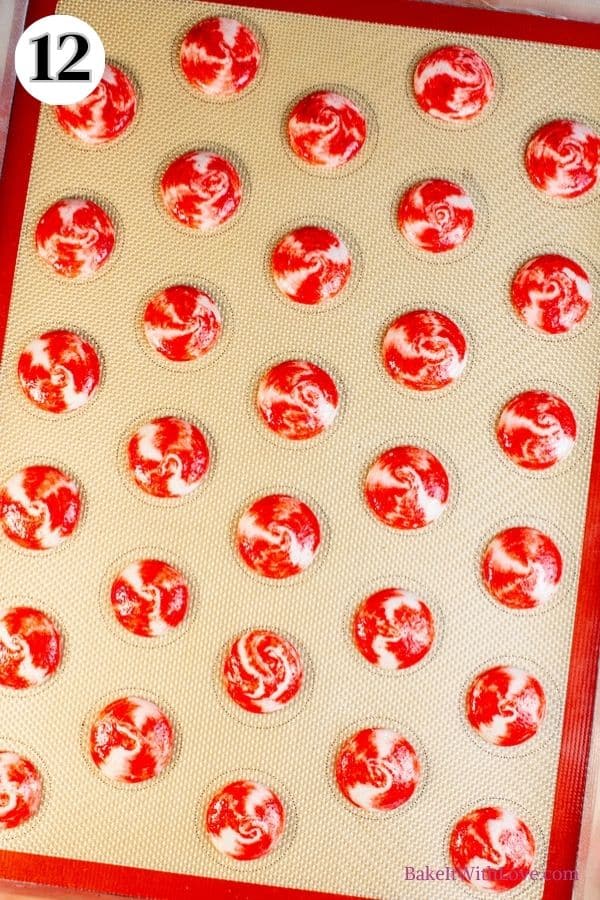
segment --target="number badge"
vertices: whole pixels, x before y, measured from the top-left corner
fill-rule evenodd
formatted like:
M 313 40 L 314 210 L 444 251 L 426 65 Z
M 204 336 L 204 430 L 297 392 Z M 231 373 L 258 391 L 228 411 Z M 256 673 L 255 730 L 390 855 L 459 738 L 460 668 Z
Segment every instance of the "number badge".
M 39 19 L 27 28 L 18 41 L 15 51 L 15 68 L 18 79 L 27 92 L 42 102 L 52 105 L 72 104 L 81 101 L 93 91 L 101 80 L 105 66 L 105 54 L 102 42 L 96 31 L 88 24 L 75 16 L 65 15 L 52 15 Z

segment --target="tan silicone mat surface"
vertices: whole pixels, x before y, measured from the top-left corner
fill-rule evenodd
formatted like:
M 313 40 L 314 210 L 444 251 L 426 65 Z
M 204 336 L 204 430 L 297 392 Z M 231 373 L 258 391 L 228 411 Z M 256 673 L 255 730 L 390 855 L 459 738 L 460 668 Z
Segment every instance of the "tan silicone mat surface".
M 188 27 L 218 6 L 175 0 L 64 0 L 57 11 L 81 16 L 101 33 L 109 59 L 126 68 L 140 89 L 140 113 L 130 135 L 112 147 L 82 151 L 58 129 L 50 109 L 41 115 L 0 383 L 0 473 L 3 479 L 26 462 L 48 461 L 68 469 L 85 488 L 86 514 L 75 538 L 56 552 L 32 556 L 0 540 L 1 601 L 26 601 L 54 614 L 65 631 L 68 653 L 58 677 L 30 695 L 0 695 L 0 740 L 38 761 L 47 782 L 43 807 L 29 827 L 0 835 L 1 847 L 173 871 L 373 896 L 456 900 L 468 890 L 458 882 L 424 886 L 402 881 L 403 866 L 444 866 L 448 830 L 461 813 L 498 798 L 523 815 L 538 838 L 537 868 L 543 868 L 557 765 L 597 393 L 598 316 L 572 337 L 547 341 L 517 323 L 507 300 L 511 277 L 520 263 L 547 248 L 573 255 L 587 266 L 598 296 L 597 252 L 600 233 L 598 200 L 546 203 L 528 183 L 521 163 L 525 139 L 541 122 L 566 115 L 597 126 L 600 121 L 600 55 L 589 51 L 241 9 L 236 13 L 260 33 L 267 53 L 261 75 L 246 97 L 224 104 L 205 102 L 186 88 L 173 67 L 174 46 Z M 309 662 L 309 683 L 292 717 L 254 726 L 224 703 L 214 672 L 225 641 L 257 624 L 294 636 Z M 83 749 L 82 733 L 91 712 L 127 691 L 154 698 L 172 714 L 177 730 L 177 757 L 165 776 L 141 788 L 115 787 L 96 774 Z M 427 763 L 424 784 L 413 803 L 386 817 L 361 816 L 337 795 L 330 776 L 331 751 L 356 726 L 395 723 L 413 739 Z M 279 584 L 264 583 L 247 572 L 234 556 L 231 529 L 248 498 L 283 488 L 313 501 L 327 527 L 319 562 L 300 578 Z M 123 468 L 123 440 L 141 418 L 179 412 L 204 426 L 214 449 L 213 469 L 205 487 L 174 507 L 148 502 L 129 484 Z M 382 448 L 412 442 L 433 449 L 449 465 L 454 490 L 450 508 L 435 527 L 404 535 L 377 523 L 364 506 L 360 487 L 365 469 Z M 489 661 L 528 661 L 547 687 L 551 715 L 534 743 L 512 754 L 485 748 L 468 733 L 459 709 L 466 681 Z M 241 163 L 251 191 L 235 224 L 213 237 L 185 233 L 168 222 L 155 197 L 156 178 L 168 160 L 189 149 L 220 146 Z M 470 343 L 470 365 L 460 384 L 435 396 L 411 396 L 385 375 L 378 358 L 382 328 L 402 311 L 423 305 L 446 311 L 461 325 Z M 227 776 L 256 771 L 280 791 L 294 819 L 279 853 L 261 863 L 224 864 L 197 825 L 202 804 Z M 297 356 L 313 358 L 336 375 L 343 392 L 343 411 L 332 433 L 308 446 L 290 447 L 270 436 L 253 413 L 252 394 L 258 374 L 272 361 Z M 54 327 L 71 327 L 92 337 L 102 354 L 105 381 L 90 407 L 56 421 L 31 409 L 17 387 L 15 369 L 19 352 L 32 336 Z M 394 583 L 417 591 L 431 603 L 441 627 L 436 652 L 416 670 L 386 676 L 367 666 L 347 635 L 350 613 L 367 593 Z M 540 525 L 560 543 L 567 567 L 560 593 L 545 610 L 520 615 L 493 604 L 480 585 L 477 566 L 485 540 L 509 522 Z M 181 566 L 194 587 L 191 620 L 176 638 L 149 645 L 120 633 L 108 610 L 107 585 L 117 565 L 141 550 L 154 549 Z M 180 371 L 158 362 L 139 337 L 140 306 L 157 288 L 188 279 L 214 285 L 225 310 L 225 347 L 210 364 Z M 370 135 L 362 164 L 329 179 L 306 171 L 285 148 L 281 124 L 293 99 L 321 85 L 339 86 L 370 110 Z M 278 299 L 265 264 L 274 241 L 290 227 L 309 221 L 336 224 L 358 261 L 349 291 L 332 308 L 317 312 Z M 419 56 L 435 45 L 460 40 L 489 58 L 499 79 L 497 101 L 481 122 L 458 130 L 436 125 L 417 112 L 408 89 L 409 72 Z M 84 283 L 67 283 L 42 268 L 31 238 L 36 221 L 50 202 L 72 195 L 92 196 L 116 214 L 118 250 L 104 272 Z M 508 398 L 529 387 L 549 387 L 569 400 L 578 417 L 579 437 L 572 457 L 548 474 L 532 476 L 505 461 L 494 440 L 494 419 Z M 393 226 L 392 213 L 400 191 L 416 179 L 433 176 L 454 178 L 471 190 L 479 218 L 469 251 L 449 261 L 410 252 Z M 540 898 L 543 885 L 526 882 L 511 895 Z

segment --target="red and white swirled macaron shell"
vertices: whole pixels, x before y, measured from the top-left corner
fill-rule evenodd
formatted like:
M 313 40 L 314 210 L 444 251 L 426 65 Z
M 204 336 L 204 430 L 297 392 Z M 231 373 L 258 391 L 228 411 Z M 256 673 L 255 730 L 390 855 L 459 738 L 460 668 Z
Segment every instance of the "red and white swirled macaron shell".
M 31 760 L 11 750 L 3 749 L 0 752 L 0 829 L 11 829 L 23 825 L 37 813 L 41 805 L 43 794 L 43 783 L 41 774 Z
M 228 695 L 238 706 L 252 713 L 265 714 L 276 712 L 282 709 L 296 697 L 302 686 L 304 677 L 304 667 L 298 651 L 288 639 L 272 631 L 257 629 L 241 634 L 227 651 L 223 671 L 223 681 Z
M 453 828 L 449 842 L 449 852 L 452 865 L 461 879 L 476 888 L 493 892 L 504 892 L 515 888 L 526 879 L 533 865 L 536 849 L 535 840 L 528 826 L 514 813 L 507 809 L 495 806 L 475 809 L 460 819 Z
M 389 326 L 382 343 L 382 356 L 386 370 L 393 379 L 407 388 L 420 391 L 436 390 L 452 384 L 462 375 L 466 364 L 467 344 L 462 331 L 451 319 L 441 313 L 430 310 L 413 310 L 400 316 Z
M 183 39 L 180 52 L 180 66 L 185 77 L 190 84 L 209 97 L 229 97 L 241 93 L 254 81 L 259 67 L 261 56 L 260 46 L 251 29 L 234 19 L 222 17 L 211 17 L 202 20 L 192 27 Z
M 387 588 L 379 591 L 365 598 L 355 611 L 352 623 L 352 632 L 355 645 L 363 657 L 373 665 L 385 670 L 401 670 L 415 665 L 429 653 L 435 638 L 435 623 L 429 607 L 414 594 L 399 588 Z
M 559 254 L 546 254 L 532 259 L 519 269 L 513 280 L 511 288 L 511 300 L 517 315 L 529 326 L 539 332 L 552 335 L 570 332 L 585 319 L 592 302 L 592 288 L 588 274 L 583 268 L 572 260 Z
M 528 609 L 543 606 L 556 594 L 561 581 L 563 565 L 561 553 L 552 539 L 537 529 L 524 526 L 517 526 L 502 531 L 491 540 L 483 554 L 481 570 L 484 585 L 493 598 L 505 606 L 514 609 Z
M 152 297 L 145 308 L 143 319 L 143 329 L 149 343 L 161 355 L 174 362 L 186 362 L 200 359 L 213 349 L 222 334 L 222 317 L 218 305 L 208 293 L 188 285 L 174 285 L 164 289 Z
M 280 240 L 273 251 L 271 263 L 273 278 L 278 289 L 287 299 L 307 305 L 316 305 L 335 298 L 348 283 L 352 269 L 352 261 L 348 248 L 338 235 L 329 229 L 317 226 L 304 226 L 288 233 Z
M 286 821 L 285 809 L 280 799 L 272 789 L 261 783 L 249 780 L 239 780 L 223 786 L 213 797 L 208 805 L 205 816 L 205 829 L 208 837 L 217 851 L 230 858 L 242 861 L 256 860 L 266 856 L 276 849 L 283 835 Z
M 424 527 L 440 517 L 449 501 L 450 487 L 447 472 L 437 457 L 426 449 L 413 446 L 400 446 L 385 451 L 371 466 L 367 474 L 364 487 L 365 500 L 370 509 L 380 521 L 391 527 L 402 530 L 411 530 Z
M 111 587 L 111 602 L 113 611 L 119 623 L 131 633 L 143 637 L 157 637 L 169 633 L 178 627 L 185 617 L 189 604 L 190 591 L 187 583 L 182 574 L 174 567 L 160 559 L 141 559 L 127 565 L 114 580 Z
M 101 367 L 97 353 L 90 343 L 74 332 L 63 330 L 44 333 L 29 343 L 21 353 L 17 368 L 20 385 L 26 397 L 38 408 L 56 414 L 74 411 L 87 403 L 97 391 L 101 376 Z
M 399 733 L 389 728 L 366 728 L 349 737 L 341 746 L 335 759 L 335 778 L 340 791 L 349 802 L 360 809 L 387 812 L 395 810 L 407 802 L 415 792 L 421 777 L 421 765 L 415 750 L 408 740 Z
M 174 734 L 172 725 L 166 714 L 152 701 L 139 697 L 127 696 L 111 702 L 96 715 L 90 729 L 89 748 L 92 760 L 106 778 L 123 783 L 136 783 L 143 782 L 158 776 L 165 770 L 171 760 L 174 746 Z
M 521 393 L 508 402 L 500 414 L 496 428 L 498 442 L 508 457 L 518 466 L 531 470 L 543 470 L 551 467 L 565 459 L 572 451 L 577 433 L 577 424 L 573 413 L 568 404 L 561 398 L 549 392 L 541 390 L 532 390 Z
M 155 419 L 141 426 L 131 437 L 128 446 L 128 460 L 131 476 L 139 488 L 146 493 L 157 498 L 178 498 L 190 494 L 200 485 L 208 470 L 210 458 L 208 444 L 200 429 L 192 423 L 173 415 Z
M 321 527 L 317 517 L 307 504 L 295 497 L 285 494 L 273 494 L 258 499 L 242 515 L 237 525 L 236 545 L 241 558 L 252 571 L 264 577 L 275 579 L 283 579 L 301 573 L 313 563 L 321 542 Z
M 466 695 L 465 708 L 468 721 L 477 734 L 488 743 L 503 747 L 517 746 L 531 739 L 538 733 L 545 715 L 546 705 L 545 692 L 539 680 L 523 669 L 513 666 L 496 666 L 479 674 L 470 685 Z
M 45 465 L 37 465 L 24 468 L 10 477 L 0 489 L 0 523 L 6 536 L 20 547 L 31 550 L 45 550 L 57 547 L 72 535 L 80 519 L 82 504 L 80 489 L 76 482 L 59 469 Z
M 560 119 L 545 124 L 530 138 L 525 155 L 525 164 L 530 180 L 536 188 L 552 197 L 569 199 L 578 197 L 588 192 L 596 186 L 600 172 L 600 137 L 584 124 L 566 119 Z
M 462 187 L 450 181 L 442 179 L 429 179 L 414 185 L 407 190 L 399 202 L 397 213 L 397 222 L 399 230 L 410 244 L 420 250 L 435 253 L 447 252 L 456 249 L 464 244 L 470 236 L 475 223 L 475 213 L 472 199 Z
M 306 440 L 319 435 L 330 428 L 334 424 L 339 408 L 339 395 L 335 382 L 327 372 L 315 364 L 305 360 L 289 360 L 273 367 L 263 375 L 259 382 L 256 401 L 259 414 L 271 431 L 289 440 L 298 441 Z
M 0 612 L 0 686 L 20 690 L 41 685 L 53 676 L 61 663 L 62 655 L 62 637 L 60 631 L 47 615 L 37 609 L 29 607 L 11 607 Z
M 494 76 L 488 63 L 475 51 L 466 47 L 453 45 L 438 48 L 421 59 L 415 69 L 413 83 L 415 97 L 420 108 L 434 118 L 442 121 L 459 123 L 472 120 L 481 114 L 493 98 L 495 86 Z
M 347 97 L 332 91 L 323 90 L 311 93 L 300 100 L 293 109 L 289 117 L 287 125 L 288 137 L 291 148 L 299 158 L 312 165 L 331 170 L 343 166 L 357 156 L 366 141 L 367 127 L 365 117 L 358 107 Z
M 83 198 L 66 198 L 57 202 L 47 209 L 38 222 L 35 231 L 35 242 L 39 257 L 61 276 L 73 279 L 83 279 L 96 273 L 107 261 L 113 252 L 115 243 L 115 232 L 113 223 L 107 213 L 97 204 L 91 200 Z
M 115 66 L 108 64 L 105 68 L 102 78 L 96 88 L 82 100 L 75 104 L 55 107 L 55 115 L 60 126 L 70 136 L 87 145 L 99 145 L 112 142 L 126 132 L 131 125 L 136 114 L 137 100 L 135 88 L 126 74 Z
M 223 157 L 208 151 L 191 151 L 172 161 L 161 176 L 160 191 L 163 204 L 169 216 L 177 222 L 191 229 L 203 232 L 213 231 L 228 222 L 236 213 L 242 200 L 242 182 L 239 174 L 231 162 Z

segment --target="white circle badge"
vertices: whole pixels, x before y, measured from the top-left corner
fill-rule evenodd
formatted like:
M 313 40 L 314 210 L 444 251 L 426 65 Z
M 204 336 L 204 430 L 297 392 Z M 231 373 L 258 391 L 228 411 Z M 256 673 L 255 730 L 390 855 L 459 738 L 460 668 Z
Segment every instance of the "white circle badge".
M 15 66 L 17 77 L 26 91 L 41 102 L 52 105 L 76 104 L 90 94 L 101 80 L 105 66 L 105 51 L 98 33 L 88 24 L 73 15 L 51 15 L 38 19 L 23 32 L 15 48 Z

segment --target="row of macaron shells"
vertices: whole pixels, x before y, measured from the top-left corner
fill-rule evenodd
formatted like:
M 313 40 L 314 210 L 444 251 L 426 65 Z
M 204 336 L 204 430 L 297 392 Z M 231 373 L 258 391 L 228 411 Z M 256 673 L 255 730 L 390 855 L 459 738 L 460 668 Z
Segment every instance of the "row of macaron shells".
M 365 784 L 373 800 L 367 807 L 384 810 L 395 808 L 405 802 L 412 795 L 418 781 L 419 765 L 414 748 L 402 737 L 384 729 L 366 729 L 349 738 L 340 749 L 336 761 L 336 776 L 340 788 L 350 801 L 359 806 L 364 804 Z M 402 668 L 413 664 L 427 652 L 433 638 L 433 622 L 427 606 L 417 598 L 397 589 L 377 593 L 363 602 L 355 614 L 353 629 L 357 646 L 364 656 L 376 665 L 394 668 Z M 483 573 L 489 588 L 496 598 L 510 606 L 534 606 L 549 596 L 560 579 L 560 555 L 554 544 L 550 541 L 551 549 L 548 556 L 548 538 L 530 529 L 511 529 L 512 533 L 505 532 L 496 537 L 486 552 Z M 216 846 L 225 852 L 237 858 L 255 858 L 271 850 L 278 841 L 283 830 L 284 818 L 284 808 L 275 793 L 265 786 L 246 782 L 236 782 L 223 788 L 209 805 L 206 815 L 206 827 Z M 472 725 L 479 730 L 480 734 L 492 743 L 508 745 L 516 744 L 531 737 L 543 715 L 544 705 L 544 695 L 539 682 L 531 676 L 526 676 L 526 685 L 507 667 L 497 667 L 497 671 L 490 670 L 477 678 L 469 690 L 467 702 L 467 713 Z M 256 49 L 253 72 L 244 74 L 244 65 L 239 62 L 247 55 L 248 39 L 254 39 L 250 31 L 244 26 L 221 19 L 211 19 L 200 23 L 188 34 L 182 46 L 182 70 L 188 79 L 207 94 L 233 94 L 241 90 L 251 82 L 258 67 L 260 55 L 258 44 L 255 40 Z M 464 850 L 466 836 L 494 847 L 500 840 L 504 863 L 496 872 L 498 886 L 513 886 L 525 877 L 534 851 L 534 839 L 526 825 L 506 811 L 493 808 L 487 808 L 474 811 L 462 819 L 453 830 L 450 845 L 452 860 L 460 871 L 470 860 Z M 444 48 L 438 53 L 450 54 L 459 72 L 461 66 L 474 66 L 470 74 L 484 71 L 483 84 L 477 92 L 471 85 L 470 112 L 466 111 L 468 103 L 460 102 L 458 111 L 447 91 L 445 101 L 431 103 L 426 91 L 416 92 L 417 101 L 423 109 L 440 119 L 461 120 L 469 119 L 481 112 L 491 97 L 493 90 L 493 75 L 483 60 L 464 48 Z M 244 705 L 245 690 L 240 691 L 236 681 L 243 675 L 244 666 L 239 667 L 240 660 L 246 659 L 249 641 L 256 643 L 276 641 L 279 657 L 283 662 L 283 668 L 277 671 L 285 673 L 291 695 L 286 700 L 292 699 L 301 686 L 301 662 L 295 648 L 285 639 L 270 632 L 254 632 L 240 637 L 234 646 L 227 662 L 224 676 L 227 680 L 227 670 L 235 676 L 229 683 L 238 695 L 237 701 Z M 346 130 L 354 134 L 354 143 L 350 142 L 350 149 L 343 149 L 341 156 L 327 151 L 327 158 L 311 158 L 312 150 L 301 142 L 294 142 L 293 127 L 290 127 L 290 143 L 299 156 L 314 164 L 335 167 L 344 163 L 359 152 L 364 141 L 364 120 L 361 115 L 346 98 L 340 98 L 343 102 L 342 110 L 351 122 Z M 528 578 L 501 570 L 495 573 L 492 561 L 494 557 L 493 545 L 495 541 L 509 543 L 517 560 L 520 553 L 531 554 L 532 545 L 541 540 L 545 551 L 537 550 L 549 564 L 544 566 L 540 584 L 539 572 L 534 576 Z M 159 729 L 162 736 L 170 732 L 164 726 L 164 713 L 157 708 L 153 710 L 144 705 L 150 702 L 133 698 L 124 698 L 111 704 L 100 714 L 99 718 L 116 716 L 118 721 L 139 722 L 140 718 L 148 717 L 162 723 Z M 520 725 L 509 725 L 500 712 L 498 722 L 485 721 L 478 709 L 485 703 L 485 697 L 498 692 L 498 684 L 503 678 L 506 683 L 503 693 L 512 697 L 517 706 L 521 705 Z M 252 847 L 248 848 L 245 841 L 225 842 L 224 830 L 240 823 L 241 818 L 251 809 L 259 819 L 260 840 Z M 387 791 L 374 791 L 362 768 L 378 757 L 395 771 L 403 770 L 404 779 L 393 779 Z M 223 70 L 218 67 L 208 74 L 206 69 L 198 65 L 199 54 L 195 48 L 214 40 L 223 42 L 225 46 L 226 69 L 231 73 L 231 78 L 224 77 Z M 309 122 L 315 111 L 319 114 L 330 98 L 316 94 L 304 99 L 308 101 L 297 113 L 300 120 L 308 116 Z M 147 595 L 144 599 L 143 590 L 132 608 L 140 607 L 141 618 L 134 614 L 133 620 L 138 622 L 132 630 L 139 634 L 150 627 L 150 616 L 144 612 L 144 605 L 148 610 Z M 432 76 L 437 78 L 436 67 L 439 63 L 439 57 L 421 61 L 422 72 L 418 67 L 415 73 L 415 86 L 426 84 L 428 65 Z M 420 646 L 413 644 L 411 649 L 397 637 L 403 621 L 423 639 Z M 438 313 L 416 311 L 417 316 L 424 314 L 436 330 L 435 338 L 440 329 L 448 329 L 445 322 L 440 325 Z M 436 203 L 440 190 L 453 191 L 457 187 L 448 183 L 437 182 L 428 187 Z M 287 427 L 283 416 L 283 427 L 273 429 L 293 439 L 312 437 L 314 428 L 309 425 L 309 434 L 285 434 Z M 441 375 L 433 374 L 433 389 L 454 381 L 453 377 L 444 379 L 444 365 Z M 258 567 L 258 571 L 267 577 L 282 577 L 280 565 L 275 566 L 278 574 L 274 575 L 270 562 L 263 571 L 264 565 Z M 427 247 L 421 242 L 422 248 L 436 251 L 449 249 L 457 243 L 446 246 L 434 237 L 432 246 Z M 151 754 L 157 762 L 163 759 L 162 769 L 166 763 L 164 746 L 156 746 Z M 524 713 L 525 707 L 532 708 L 537 709 L 537 723 L 526 725 L 527 717 Z M 268 502 L 266 511 L 271 517 L 281 498 L 262 498 Z M 445 366 L 451 373 L 456 371 L 456 354 L 453 347 L 450 353 L 451 361 Z M 466 225 L 459 225 L 458 232 L 466 237 L 472 226 L 467 215 Z M 293 370 L 282 373 L 286 379 L 297 376 L 297 361 L 293 361 Z M 275 676 L 275 692 L 284 698 L 286 691 Z M 504 825 L 505 831 L 500 839 L 493 832 L 499 821 Z M 586 299 L 584 294 L 583 314 L 576 318 L 575 324 L 583 318 L 589 304 L 589 291 Z M 423 228 L 406 227 L 405 234 L 423 234 Z M 418 205 L 423 203 L 423 191 L 410 199 Z M 256 555 L 250 553 L 246 559 L 240 545 L 240 553 L 247 563 L 251 564 Z M 302 419 L 306 420 L 306 403 L 304 399 L 301 404 Z M 138 586 L 142 563 L 136 563 L 136 575 Z M 317 417 L 316 433 L 322 431 L 325 426 Z M 59 120 L 64 127 L 68 118 L 59 112 Z M 91 274 L 85 264 L 83 273 L 78 271 L 64 274 Z M 397 380 L 405 384 L 411 380 L 409 372 L 406 379 L 400 376 Z M 317 295 L 317 299 L 301 299 L 301 302 L 319 302 L 322 298 Z M 102 753 L 97 760 L 92 749 L 92 755 L 102 769 Z M 157 563 L 159 573 L 166 564 L 155 561 L 143 561 Z M 331 417 L 331 386 L 327 407 Z M 510 839 L 513 843 L 513 852 L 506 854 Z M 316 380 L 321 379 L 328 374 L 319 370 Z M 111 768 L 110 763 L 105 766 L 105 772 L 110 778 Z M 245 643 L 243 655 L 240 655 L 240 640 Z M 390 374 L 394 375 L 393 365 L 387 365 Z M 407 527 L 418 527 L 427 523 L 423 522 L 416 526 L 414 522 Z M 78 136 L 86 140 L 85 129 Z M 266 422 L 270 424 L 268 416 L 261 410 Z M 115 606 L 116 610 L 125 608 L 117 602 Z M 296 573 L 283 571 L 283 577 Z M 339 291 L 346 279 L 342 275 Z M 448 339 L 442 336 L 442 343 L 448 344 Z M 388 521 L 385 523 L 399 527 L 397 523 Z M 401 364 L 396 371 L 402 373 L 403 368 Z M 315 418 L 314 414 L 307 417 L 309 421 Z M 315 380 L 315 374 L 309 371 L 309 375 Z M 163 609 L 169 609 L 168 599 Z M 568 330 L 560 326 L 557 331 Z M 322 392 L 323 388 L 317 384 L 318 390 Z M 519 845 L 515 852 L 514 847 L 515 842 Z M 456 96 L 453 85 L 451 93 Z M 236 699 L 230 690 L 231 699 Z M 239 49 L 245 45 L 244 53 Z M 313 544 L 315 531 L 313 522 Z M 118 128 L 117 135 L 124 129 Z M 282 389 L 277 386 L 276 394 Z M 340 103 L 335 97 L 333 103 Z M 426 384 L 424 389 L 429 389 L 430 385 Z M 399 450 L 416 448 L 395 448 Z M 215 89 L 216 84 L 220 85 L 220 89 Z M 576 283 L 579 293 L 580 283 Z M 309 523 L 311 518 L 304 516 Z M 262 513 L 258 510 L 259 520 Z M 203 160 L 208 164 L 212 160 Z M 175 208 L 180 209 L 176 201 Z M 113 592 L 113 601 L 117 594 Z M 170 750 L 166 754 L 170 759 Z M 459 54 L 463 55 L 459 62 Z M 274 678 L 271 671 L 269 677 Z M 287 387 L 285 393 L 291 390 Z M 363 803 L 355 801 L 362 799 Z M 179 603 L 181 609 L 181 596 Z
M 355 808 L 377 817 L 392 813 L 408 802 L 418 788 L 421 777 L 421 763 L 411 743 L 393 729 L 382 727 L 369 727 L 351 734 L 338 746 L 333 765 L 335 779 L 342 796 Z M 175 737 L 170 720 L 154 702 L 138 697 L 124 697 L 112 702 L 99 713 L 91 725 L 89 743 L 92 760 L 106 778 L 132 785 L 158 777 L 167 771 L 173 757 Z M 530 828 L 517 814 L 502 806 L 491 805 L 473 809 L 455 821 L 448 838 L 448 854 L 453 867 L 464 881 L 496 891 L 509 891 L 526 879 L 531 869 L 536 851 L 536 840 Z M 242 864 L 261 859 L 278 849 L 289 822 L 289 811 L 278 790 L 250 776 L 224 783 L 203 805 L 198 829 L 221 855 Z M 38 766 L 31 759 L 14 751 L 0 749 L 0 770 L 6 801 L 0 810 L 0 827 L 7 829 L 21 827 L 37 815 L 43 802 L 44 782 Z

